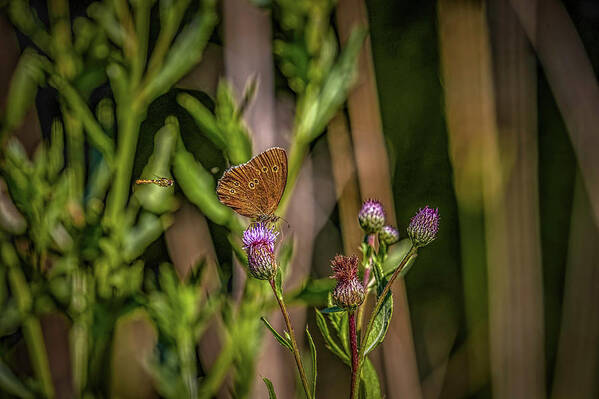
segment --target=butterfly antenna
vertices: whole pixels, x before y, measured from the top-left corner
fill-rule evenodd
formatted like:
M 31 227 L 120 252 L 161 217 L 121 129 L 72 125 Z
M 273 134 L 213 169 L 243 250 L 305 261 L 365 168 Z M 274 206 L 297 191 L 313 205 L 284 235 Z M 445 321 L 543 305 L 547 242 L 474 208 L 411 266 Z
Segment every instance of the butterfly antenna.
M 283 217 L 279 217 L 279 218 L 287 223 L 287 228 L 290 229 L 291 227 L 290 228 L 290 223 L 285 219 Z

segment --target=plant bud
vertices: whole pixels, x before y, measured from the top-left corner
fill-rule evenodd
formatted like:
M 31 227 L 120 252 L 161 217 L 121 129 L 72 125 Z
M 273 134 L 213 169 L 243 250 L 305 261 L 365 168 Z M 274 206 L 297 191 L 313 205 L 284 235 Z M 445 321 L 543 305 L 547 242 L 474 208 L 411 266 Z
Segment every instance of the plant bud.
M 359 224 L 364 231 L 369 234 L 377 233 L 385 224 L 385 214 L 383 206 L 380 202 L 375 200 L 369 199 L 363 203 L 362 207 L 358 215 Z
M 438 209 L 432 209 L 427 206 L 423 209 L 420 209 L 418 213 L 412 218 L 407 230 L 409 236 L 414 246 L 419 247 L 424 247 L 434 241 L 438 232 L 439 220 L 439 216 Z

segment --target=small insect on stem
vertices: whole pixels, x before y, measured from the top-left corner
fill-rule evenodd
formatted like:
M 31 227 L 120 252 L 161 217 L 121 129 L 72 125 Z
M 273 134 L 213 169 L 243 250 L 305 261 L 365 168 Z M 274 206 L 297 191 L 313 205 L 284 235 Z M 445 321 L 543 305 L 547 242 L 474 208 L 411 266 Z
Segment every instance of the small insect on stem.
M 162 177 L 154 179 L 137 179 L 134 184 L 155 184 L 161 187 L 169 187 L 173 185 L 174 184 L 174 180 L 168 178 Z

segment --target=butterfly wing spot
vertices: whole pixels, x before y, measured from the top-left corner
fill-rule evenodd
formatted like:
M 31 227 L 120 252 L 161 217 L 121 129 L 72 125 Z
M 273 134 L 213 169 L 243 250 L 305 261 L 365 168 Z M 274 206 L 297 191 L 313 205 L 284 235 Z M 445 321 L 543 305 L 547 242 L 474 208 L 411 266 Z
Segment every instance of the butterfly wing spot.
M 255 220 L 262 220 L 267 221 L 276 220 L 275 212 L 280 201 L 285 188 L 287 177 L 287 156 L 285 150 L 275 147 L 267 150 L 257 155 L 248 162 L 228 169 L 224 173 L 217 185 L 217 192 L 219 199 L 224 205 L 228 206 L 240 215 L 249 217 Z

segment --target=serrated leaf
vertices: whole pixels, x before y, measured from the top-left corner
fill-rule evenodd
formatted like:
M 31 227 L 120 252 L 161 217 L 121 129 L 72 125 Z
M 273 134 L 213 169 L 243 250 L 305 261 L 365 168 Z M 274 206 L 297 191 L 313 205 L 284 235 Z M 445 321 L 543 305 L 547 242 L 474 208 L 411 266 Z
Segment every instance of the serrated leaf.
M 393 309 L 393 299 L 390 291 L 389 291 L 375 318 L 372 328 L 366 342 L 365 355 L 369 353 L 378 346 L 378 344 L 382 343 L 384 339 L 388 329 L 392 315 Z
M 268 378 L 264 377 L 263 380 L 268 390 L 269 394 L 269 399 L 277 399 L 273 384 L 272 383 Z
M 323 337 L 325 342 L 325 346 L 334 354 L 342 360 L 345 364 L 350 365 L 350 358 L 348 354 L 337 344 L 331 335 L 325 318 L 319 310 L 315 309 L 316 318 L 316 322 L 319 329 Z
M 312 383 L 312 398 L 315 398 L 316 391 L 317 373 L 317 357 L 316 348 L 307 326 L 306 327 L 306 335 L 307 335 L 310 348 L 311 357 L 312 363 L 312 372 L 313 376 Z
M 291 351 L 292 351 L 292 346 L 289 340 L 280 335 L 274 328 L 266 319 L 263 315 L 261 319 L 265 325 L 271 332 L 274 336 L 277 341 L 284 347 Z
M 378 376 L 375 369 L 369 359 L 365 358 L 361 373 L 360 398 L 367 399 L 378 399 L 382 397 L 380 389 L 380 385 L 379 381 Z
M 342 308 L 337 306 L 333 306 L 321 310 L 321 313 L 326 314 L 341 312 L 345 311 L 346 310 Z

